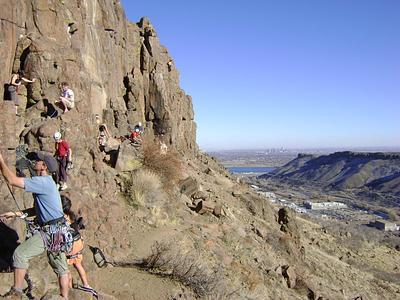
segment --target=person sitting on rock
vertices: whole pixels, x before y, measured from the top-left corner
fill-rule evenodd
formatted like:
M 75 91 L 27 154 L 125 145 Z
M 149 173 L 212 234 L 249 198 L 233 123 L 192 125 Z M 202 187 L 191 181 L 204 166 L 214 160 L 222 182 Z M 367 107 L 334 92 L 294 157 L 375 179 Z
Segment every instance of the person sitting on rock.
M 24 77 L 24 72 L 20 69 L 17 74 L 12 74 L 9 86 L 8 85 L 8 90 L 10 98 L 10 100 L 14 101 L 16 114 L 18 117 L 18 107 L 21 103 L 19 98 L 18 95 L 18 90 L 20 86 L 23 82 L 29 83 L 33 83 L 37 80 L 34 78 L 30 80 Z
M 101 124 L 99 127 L 99 132 L 98 143 L 102 150 L 104 150 L 104 146 L 105 148 L 107 145 L 107 143 L 111 136 L 107 128 L 106 124 Z
M 64 111 L 64 113 L 68 112 L 70 108 L 71 109 L 74 108 L 75 104 L 74 93 L 70 88 L 68 83 L 66 82 L 62 82 L 61 85 L 61 95 L 56 103 L 60 103 Z
M 168 146 L 166 144 L 164 140 L 164 136 L 162 133 L 159 138 L 160 150 L 160 154 L 162 155 L 166 155 L 168 150 Z
M 64 190 L 67 189 L 67 170 L 68 162 L 73 161 L 71 160 L 72 154 L 72 152 L 69 145 L 67 141 L 63 140 L 60 132 L 56 132 L 54 135 L 55 145 L 55 156 L 59 164 L 59 181 L 58 183 L 60 187 L 60 190 Z
M 85 291 L 90 292 L 97 298 L 97 293 L 94 289 L 90 287 L 87 277 L 86 272 L 82 264 L 83 258 L 82 252 L 84 247 L 84 243 L 79 231 L 84 228 L 82 216 L 78 218 L 74 212 L 71 209 L 72 204 L 70 198 L 64 195 L 61 195 L 61 199 L 64 215 L 73 230 L 73 240 L 74 238 L 73 246 L 71 252 L 67 253 L 67 262 L 70 267 L 72 264 L 77 271 L 82 282 L 82 286 L 76 284 L 76 287 Z M 69 288 L 73 288 L 73 283 L 72 276 L 71 272 L 69 272 Z

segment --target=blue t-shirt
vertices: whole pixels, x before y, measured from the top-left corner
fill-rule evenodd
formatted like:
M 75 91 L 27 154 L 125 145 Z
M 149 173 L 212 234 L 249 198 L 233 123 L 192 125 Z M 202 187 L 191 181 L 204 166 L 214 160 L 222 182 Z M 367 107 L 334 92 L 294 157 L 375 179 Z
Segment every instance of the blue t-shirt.
M 64 216 L 62 208 L 61 200 L 60 195 L 57 189 L 56 185 L 51 176 L 35 176 L 31 178 L 24 178 L 24 185 L 25 191 L 33 193 L 34 201 L 34 205 L 39 222 L 43 223 L 48 222 L 52 220 L 60 218 Z

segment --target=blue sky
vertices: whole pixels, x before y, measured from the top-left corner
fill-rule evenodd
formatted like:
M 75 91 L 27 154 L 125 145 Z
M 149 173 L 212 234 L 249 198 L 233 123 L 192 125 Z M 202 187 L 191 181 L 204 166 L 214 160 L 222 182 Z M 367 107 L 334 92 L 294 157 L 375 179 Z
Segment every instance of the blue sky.
M 199 1 L 178 0 L 122 1 L 128 20 L 136 22 L 143 16 L 148 16 L 155 28 L 162 44 L 167 47 L 180 73 L 181 87 L 193 98 L 198 144 L 204 150 L 240 149 L 281 147 L 292 148 L 333 147 L 400 147 L 400 1 L 394 0 L 261 0 L 233 1 L 229 0 Z

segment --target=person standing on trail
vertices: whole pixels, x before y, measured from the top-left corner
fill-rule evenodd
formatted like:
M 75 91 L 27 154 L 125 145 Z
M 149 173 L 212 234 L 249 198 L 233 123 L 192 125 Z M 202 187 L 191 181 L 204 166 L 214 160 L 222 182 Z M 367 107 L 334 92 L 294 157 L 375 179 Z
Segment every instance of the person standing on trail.
M 73 286 L 78 289 L 92 293 L 97 299 L 98 295 L 97 292 L 89 285 L 87 277 L 86 272 L 82 264 L 83 258 L 83 253 L 84 243 L 80 233 L 80 230 L 85 228 L 83 224 L 82 216 L 78 218 L 74 212 L 71 209 L 72 204 L 70 198 L 64 195 L 61 195 L 61 199 L 64 216 L 69 223 L 73 231 L 72 235 L 74 240 L 73 245 L 71 252 L 67 253 L 67 262 L 69 266 L 73 266 L 77 271 L 82 282 L 82 285 L 77 284 L 73 285 L 72 275 L 69 271 L 69 288 L 73 288 Z
M 20 244 L 16 249 L 13 255 L 14 279 L 14 284 L 10 291 L 3 295 L 2 298 L 9 299 L 22 299 L 24 278 L 29 266 L 29 260 L 34 257 L 38 256 L 46 250 L 49 263 L 58 277 L 61 296 L 67 299 L 69 290 L 68 283 L 68 267 L 65 253 L 72 247 L 72 238 L 68 237 L 69 227 L 66 223 L 62 209 L 60 196 L 55 183 L 49 174 L 47 165 L 48 157 L 43 155 L 38 155 L 34 168 L 36 175 L 31 178 L 25 178 L 16 176 L 5 163 L 2 155 L 0 152 L 0 168 L 3 176 L 10 185 L 23 189 L 27 192 L 33 193 L 34 201 L 34 207 L 21 211 L 12 211 L 0 214 L 0 220 L 1 222 L 18 217 L 36 216 L 37 226 L 31 237 Z
M 24 72 L 20 69 L 17 74 L 12 74 L 9 86 L 8 85 L 8 90 L 10 98 L 14 103 L 15 105 L 15 111 L 17 116 L 19 116 L 18 113 L 18 107 L 21 103 L 19 98 L 18 95 L 18 90 L 21 85 L 24 82 L 29 83 L 33 83 L 37 80 L 34 78 L 30 80 L 24 77 Z
M 68 162 L 71 162 L 72 152 L 69 145 L 66 141 L 62 139 L 62 136 L 60 132 L 55 132 L 54 136 L 55 144 L 55 156 L 59 164 L 59 180 L 58 184 L 60 185 L 60 190 L 64 190 L 67 189 L 67 168 Z
M 75 104 L 74 93 L 70 88 L 68 83 L 66 82 L 62 82 L 61 85 L 61 94 L 58 101 L 56 101 L 56 103 L 60 103 L 64 111 L 64 113 L 68 112 L 70 108 L 71 109 L 74 108 Z

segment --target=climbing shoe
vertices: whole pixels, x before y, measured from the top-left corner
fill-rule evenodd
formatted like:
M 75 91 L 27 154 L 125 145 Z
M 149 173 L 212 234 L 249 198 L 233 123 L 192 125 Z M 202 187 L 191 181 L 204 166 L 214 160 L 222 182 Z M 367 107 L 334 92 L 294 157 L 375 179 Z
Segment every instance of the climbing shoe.
M 98 299 L 98 295 L 97 291 L 90 287 L 86 287 L 81 285 L 74 285 L 73 288 L 76 289 L 84 291 L 92 294 L 94 298 Z
M 7 299 L 18 300 L 22 299 L 22 295 L 23 295 L 22 291 L 17 291 L 13 286 L 7 293 L 1 296 L 1 299 Z

